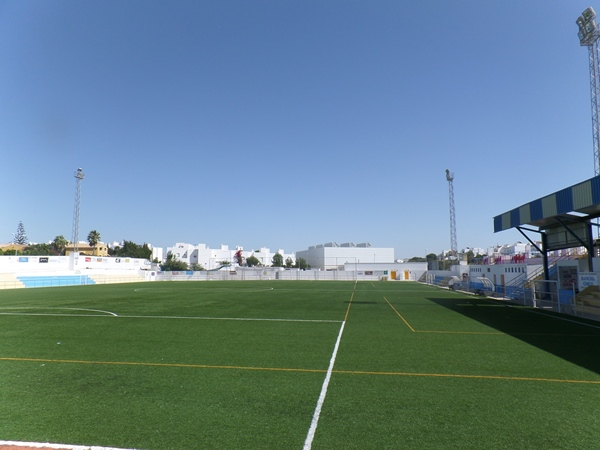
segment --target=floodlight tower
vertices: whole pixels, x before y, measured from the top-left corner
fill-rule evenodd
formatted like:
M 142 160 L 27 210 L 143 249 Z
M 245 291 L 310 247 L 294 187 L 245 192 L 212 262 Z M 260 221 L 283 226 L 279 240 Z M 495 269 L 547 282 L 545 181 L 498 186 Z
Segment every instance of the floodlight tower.
M 449 184 L 449 199 L 450 221 L 450 231 L 451 245 L 451 249 L 453 256 L 458 257 L 457 245 L 456 228 L 455 210 L 453 186 L 454 174 L 447 169 L 446 170 L 446 179 Z
M 84 178 L 84 174 L 81 168 L 78 168 L 74 175 L 76 179 L 76 190 L 73 221 L 72 238 L 74 247 L 73 252 L 76 256 L 78 252 L 79 230 L 79 218 L 80 202 L 81 182 Z
M 590 80 L 590 87 L 592 110 L 592 125 L 593 137 L 594 159 L 594 171 L 595 175 L 600 175 L 600 126 L 599 122 L 600 114 L 599 100 L 600 94 L 600 69 L 598 65 L 600 61 L 598 43 L 598 39 L 600 36 L 600 30 L 595 20 L 596 14 L 592 7 L 588 7 L 576 21 L 579 28 L 578 36 L 580 40 L 580 46 L 588 46 Z

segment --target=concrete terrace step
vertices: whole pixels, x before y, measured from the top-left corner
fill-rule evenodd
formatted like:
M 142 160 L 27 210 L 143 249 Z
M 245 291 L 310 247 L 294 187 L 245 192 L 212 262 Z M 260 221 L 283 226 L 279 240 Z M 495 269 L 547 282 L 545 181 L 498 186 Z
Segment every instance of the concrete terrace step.
M 117 283 L 138 282 L 142 282 L 147 280 L 137 272 L 136 273 L 118 274 L 96 274 L 88 276 L 93 280 L 95 284 L 113 284 Z
M 597 286 L 588 286 L 577 294 L 575 298 L 575 303 L 578 308 L 585 307 L 598 308 L 598 311 L 600 311 L 600 288 Z
M 15 274 L 9 273 L 0 273 L 0 289 L 6 289 L 23 288 L 26 286 L 22 282 L 18 280 Z

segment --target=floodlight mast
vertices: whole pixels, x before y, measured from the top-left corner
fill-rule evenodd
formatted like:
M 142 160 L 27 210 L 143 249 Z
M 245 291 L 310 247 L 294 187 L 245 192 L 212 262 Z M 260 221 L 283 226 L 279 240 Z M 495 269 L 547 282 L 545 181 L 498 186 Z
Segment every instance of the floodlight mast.
M 78 253 L 79 231 L 79 214 L 80 204 L 81 182 L 84 178 L 84 174 L 81 168 L 78 168 L 74 175 L 76 179 L 76 190 L 73 221 L 72 237 L 74 249 L 73 251 L 76 258 Z
M 449 199 L 450 221 L 450 229 L 451 247 L 451 251 L 456 258 L 458 258 L 457 242 L 456 231 L 455 206 L 454 201 L 454 195 L 453 186 L 454 174 L 447 169 L 446 170 L 446 179 L 449 184 Z
M 588 46 L 590 80 L 590 88 L 592 112 L 593 147 L 594 151 L 594 175 L 600 175 L 600 125 L 599 121 L 600 115 L 600 108 L 599 104 L 600 92 L 600 68 L 598 64 L 600 63 L 598 41 L 600 34 L 600 30 L 595 20 L 596 14 L 592 7 L 588 7 L 576 21 L 579 28 L 578 36 L 580 40 L 580 46 Z

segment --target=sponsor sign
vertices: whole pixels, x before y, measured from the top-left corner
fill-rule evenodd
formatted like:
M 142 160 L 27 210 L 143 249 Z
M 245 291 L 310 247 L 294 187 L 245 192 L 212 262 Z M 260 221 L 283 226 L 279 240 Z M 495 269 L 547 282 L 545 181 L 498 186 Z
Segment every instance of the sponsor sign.
M 599 274 L 595 272 L 581 272 L 579 275 L 579 288 L 580 290 L 584 289 L 589 286 L 599 286 Z
M 49 262 L 49 258 L 47 257 L 40 257 L 39 259 L 39 263 L 47 263 Z
M 28 257 L 19 257 L 18 261 L 21 263 L 22 262 L 26 263 L 30 260 L 29 259 Z
M 92 258 L 91 260 L 91 257 L 85 257 L 85 262 L 91 262 Z
M 560 266 L 559 269 L 559 273 L 560 289 L 571 290 L 574 288 L 577 288 L 577 280 L 578 268 L 574 266 Z

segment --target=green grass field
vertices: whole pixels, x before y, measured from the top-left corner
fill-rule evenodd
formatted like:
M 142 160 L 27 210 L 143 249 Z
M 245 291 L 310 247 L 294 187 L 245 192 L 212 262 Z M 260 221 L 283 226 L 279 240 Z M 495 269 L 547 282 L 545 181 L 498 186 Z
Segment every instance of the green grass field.
M 600 441 L 600 324 L 551 314 L 409 282 L 332 282 L 238 281 L 234 282 L 172 282 L 10 290 L 0 292 L 0 440 L 58 443 L 148 449 L 194 449 L 221 448 L 300 449 L 309 441 L 314 449 L 450 448 L 595 449 Z M 318 405 L 322 406 L 318 420 L 313 416 Z

